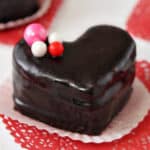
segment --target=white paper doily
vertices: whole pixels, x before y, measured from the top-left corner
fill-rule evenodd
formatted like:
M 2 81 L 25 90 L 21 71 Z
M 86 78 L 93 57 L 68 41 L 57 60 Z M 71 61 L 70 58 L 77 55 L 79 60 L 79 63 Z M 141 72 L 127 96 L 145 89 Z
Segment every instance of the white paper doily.
M 32 15 L 24 18 L 13 21 L 10 21 L 6 23 L 0 23 L 0 30 L 3 30 L 19 26 L 30 22 L 35 20 L 35 19 L 39 18 L 46 13 L 49 7 L 50 7 L 51 1 L 52 0 L 38 0 L 40 4 L 40 7 L 38 11 Z
M 150 108 L 150 95 L 149 93 L 142 83 L 137 79 L 136 78 L 133 85 L 134 89 L 131 98 L 123 109 L 113 120 L 105 130 L 98 136 L 93 136 L 85 135 L 77 133 L 74 133 L 54 128 L 41 122 L 35 120 L 21 114 L 13 109 L 12 90 L 12 85 L 9 79 L 8 81 L 7 81 L 3 83 L 0 87 L 0 113 L 13 118 L 14 119 L 18 120 L 21 122 L 36 126 L 40 129 L 45 129 L 51 133 L 56 133 L 63 137 L 66 136 L 70 137 L 70 138 L 75 140 L 79 140 L 85 143 L 96 143 L 109 142 L 120 138 L 131 132 L 132 129 L 136 128 L 138 124 L 142 121 L 147 114 Z

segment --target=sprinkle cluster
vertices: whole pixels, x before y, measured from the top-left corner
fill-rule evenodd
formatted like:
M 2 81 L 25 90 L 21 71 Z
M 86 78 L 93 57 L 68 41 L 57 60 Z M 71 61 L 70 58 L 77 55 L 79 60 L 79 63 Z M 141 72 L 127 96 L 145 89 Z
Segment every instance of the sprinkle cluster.
M 41 24 L 35 23 L 27 26 L 24 32 L 24 38 L 28 45 L 31 46 L 31 51 L 34 57 L 43 57 L 47 52 L 53 57 L 57 57 L 62 56 L 64 51 L 64 47 L 62 43 L 62 39 L 60 37 L 57 33 L 52 33 L 48 35 L 45 29 Z M 48 37 L 48 45 L 47 47 L 46 41 Z

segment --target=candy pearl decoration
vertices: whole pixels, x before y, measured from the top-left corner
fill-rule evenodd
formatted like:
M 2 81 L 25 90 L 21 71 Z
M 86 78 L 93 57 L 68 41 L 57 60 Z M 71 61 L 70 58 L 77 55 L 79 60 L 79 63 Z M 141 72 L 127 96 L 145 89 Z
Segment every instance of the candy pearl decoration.
M 57 57 L 62 56 L 64 51 L 64 47 L 62 43 L 58 42 L 54 42 L 50 44 L 48 48 L 48 50 L 51 56 L 53 57 Z
M 33 43 L 31 49 L 33 56 L 38 57 L 42 57 L 46 54 L 47 50 L 47 45 L 43 42 L 41 41 L 37 41 Z
M 51 43 L 58 41 L 56 42 L 62 42 L 62 38 L 55 32 L 50 34 L 49 34 L 48 38 L 48 42 Z
M 36 41 L 45 41 L 47 37 L 47 34 L 45 29 L 41 24 L 35 23 L 34 24 L 30 24 L 29 27 L 28 25 L 24 32 L 24 38 L 28 45 L 30 46 Z

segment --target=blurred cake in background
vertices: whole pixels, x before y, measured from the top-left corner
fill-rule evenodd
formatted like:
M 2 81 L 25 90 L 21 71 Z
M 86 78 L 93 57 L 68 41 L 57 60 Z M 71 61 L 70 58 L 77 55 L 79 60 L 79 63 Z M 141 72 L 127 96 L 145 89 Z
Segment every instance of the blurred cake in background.
M 37 0 L 1 0 L 0 3 L 0 23 L 5 23 L 7 22 L 16 20 L 21 18 L 25 18 L 25 17 L 33 15 L 39 8 L 39 5 Z
M 2 30 L 16 27 L 34 21 L 39 18 L 43 16 L 48 10 L 50 6 L 52 0 L 10 0 L 12 1 L 6 0 L 1 0 L 0 3 L 0 30 Z

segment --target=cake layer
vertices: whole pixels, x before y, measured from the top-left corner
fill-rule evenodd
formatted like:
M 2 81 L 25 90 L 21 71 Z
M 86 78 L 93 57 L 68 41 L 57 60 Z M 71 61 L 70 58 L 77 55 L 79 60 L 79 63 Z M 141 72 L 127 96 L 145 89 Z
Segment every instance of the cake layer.
M 23 114 L 36 119 L 54 127 L 61 129 L 63 129 L 69 131 L 76 132 L 84 134 L 93 135 L 99 135 L 107 126 L 111 121 L 115 115 L 117 115 L 127 102 L 131 94 L 132 90 L 133 89 L 129 88 L 125 90 L 124 89 L 123 93 L 118 94 L 118 97 L 113 99 L 109 104 L 104 106 L 104 107 L 91 112 L 92 111 L 85 111 L 81 109 L 74 109 L 70 106 L 68 111 L 65 110 L 68 108 L 64 107 L 63 110 L 60 105 L 55 111 L 59 111 L 59 115 L 54 114 L 51 112 L 47 113 L 45 109 L 38 109 L 38 108 L 27 105 L 19 99 L 15 98 L 14 99 L 15 109 L 19 111 Z M 41 102 L 42 103 L 45 101 Z
M 11 21 L 18 20 L 16 19 L 24 18 L 28 16 L 30 16 L 37 11 L 39 7 L 38 0 L 1 0 L 0 3 L 0 23 L 5 23 Z
M 40 102 L 43 98 L 45 101 L 44 105 L 47 107 L 43 109 L 49 109 L 49 104 L 51 100 L 55 101 L 55 97 L 64 100 L 70 105 L 75 105 L 87 108 L 92 109 L 98 106 L 102 106 L 112 100 L 111 98 L 123 88 L 126 84 L 127 82 L 129 87 L 131 87 L 135 74 L 135 67 L 133 63 L 127 70 L 120 72 L 114 76 L 115 77 L 106 84 L 102 86 L 97 87 L 97 94 L 99 90 L 99 95 L 95 96 L 92 95 L 88 93 L 80 91 L 72 87 L 68 87 L 67 85 L 58 83 L 54 81 L 47 81 L 43 78 L 39 78 L 34 76 L 32 76 L 27 72 L 26 72 L 16 64 L 14 62 L 13 68 L 14 68 L 13 72 L 14 88 L 14 92 L 15 96 L 23 101 L 25 96 L 25 103 L 27 103 L 30 105 L 34 105 L 42 107 Z
M 78 99 L 75 95 L 71 95 L 71 90 L 70 92 L 70 96 L 73 99 L 68 102 L 68 97 L 67 99 L 68 94 L 66 94 L 66 99 L 59 94 L 59 90 L 64 91 L 65 88 L 61 87 L 61 86 L 54 83 L 48 88 L 41 84 L 39 80 L 33 79 L 29 76 L 23 72 L 14 71 L 14 96 L 15 108 L 24 114 L 44 122 L 55 127 L 75 132 L 79 132 L 81 133 L 95 135 L 100 133 L 108 124 L 112 119 L 122 108 L 128 100 L 131 93 L 131 84 L 133 80 L 134 76 L 134 67 L 131 68 L 126 75 L 127 75 L 126 79 L 123 79 L 117 82 L 113 83 L 111 87 L 110 87 L 105 91 L 104 95 L 95 99 L 91 105 L 84 103 L 84 106 L 81 100 L 80 104 Z

